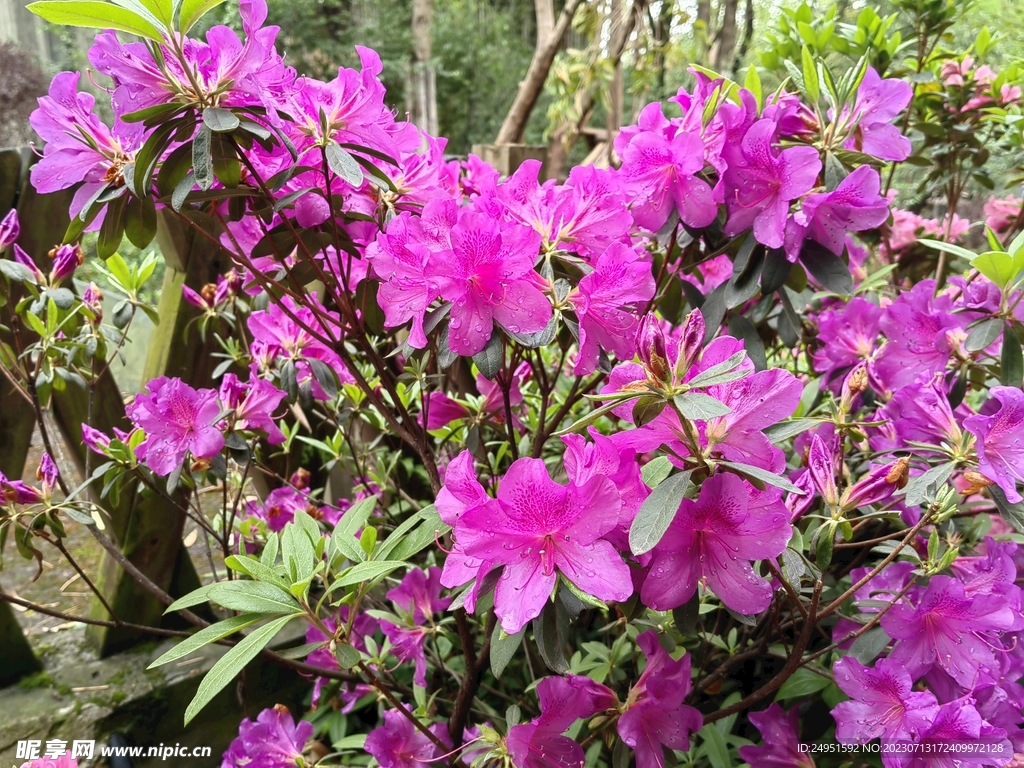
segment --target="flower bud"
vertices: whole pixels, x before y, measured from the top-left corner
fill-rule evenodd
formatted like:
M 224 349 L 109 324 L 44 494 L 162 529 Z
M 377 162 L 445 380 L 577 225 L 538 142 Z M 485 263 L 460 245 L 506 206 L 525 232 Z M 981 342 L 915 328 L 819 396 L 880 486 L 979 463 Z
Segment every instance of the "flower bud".
M 13 250 L 13 260 L 30 269 L 35 276 L 37 280 L 41 280 L 43 276 L 41 272 L 31 257 L 18 245 L 14 243 Z
M 812 439 L 807 461 L 809 472 L 818 492 L 829 507 L 833 507 L 838 503 L 839 497 L 835 477 L 835 458 L 829 450 L 820 436 L 815 434 Z
M 687 372 L 700 355 L 703 346 L 706 333 L 706 328 L 703 316 L 699 309 L 695 309 L 687 315 L 683 326 L 675 372 L 678 379 L 682 379 Z
M 978 493 L 985 488 L 996 484 L 975 470 L 968 470 L 962 475 L 966 485 L 961 492 L 964 496 L 970 496 Z
M 668 382 L 668 363 L 666 339 L 660 322 L 653 313 L 648 313 L 642 320 L 636 336 L 636 344 L 639 357 L 650 378 L 659 382 Z
M 845 378 L 842 386 L 840 406 L 844 413 L 849 413 L 852 409 L 854 400 L 857 394 L 864 392 L 868 387 L 869 379 L 866 365 L 863 362 L 856 365 Z
M 73 275 L 75 271 L 84 261 L 84 255 L 80 247 L 73 245 L 62 245 L 50 251 L 49 255 L 53 262 L 53 266 L 50 273 L 50 279 L 51 283 L 60 281 Z
M 290 480 L 291 485 L 298 490 L 303 490 L 309 487 L 311 476 L 310 472 L 304 468 L 298 468 L 293 474 Z
M 0 251 L 2 251 L 15 242 L 18 238 L 20 234 L 20 226 L 16 210 L 12 209 L 0 222 Z
M 95 316 L 95 323 L 102 321 L 103 315 L 103 301 L 104 297 L 102 292 L 94 283 L 90 282 L 87 286 L 83 293 L 82 298 L 83 303 L 92 311 Z
M 875 468 L 865 477 L 846 491 L 843 496 L 842 507 L 844 511 L 881 502 L 889 498 L 897 491 L 905 487 L 909 478 L 909 458 L 901 457 L 894 462 Z
M 207 283 L 202 288 L 200 292 L 201 296 L 208 306 L 215 306 L 217 299 L 217 285 L 212 283 Z
M 39 467 L 36 474 L 37 480 L 42 481 L 44 494 L 48 495 L 58 483 L 59 471 L 55 463 L 49 454 L 43 454 Z

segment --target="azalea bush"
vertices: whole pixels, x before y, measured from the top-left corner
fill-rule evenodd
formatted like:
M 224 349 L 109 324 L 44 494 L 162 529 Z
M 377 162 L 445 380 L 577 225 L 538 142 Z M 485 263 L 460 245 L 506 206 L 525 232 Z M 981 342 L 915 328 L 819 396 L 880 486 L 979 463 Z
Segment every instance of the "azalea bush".
M 915 152 L 905 115 L 918 87 L 874 69 L 869 51 L 840 71 L 804 45 L 786 83 L 771 91 L 751 68 L 742 85 L 698 70 L 667 104 L 652 103 L 615 139 L 616 168 L 575 167 L 564 184 L 540 180 L 540 164 L 529 160 L 507 179 L 478 159 L 446 161 L 442 144 L 386 110 L 378 55 L 359 48 L 362 70 L 341 69 L 329 83 L 297 75 L 279 55 L 261 0 L 241 2 L 242 35 L 216 25 L 200 40 L 187 35 L 209 3 L 151 0 L 110 7 L 109 24 L 142 40 L 102 31 L 88 54 L 97 76 L 107 77 L 115 124 L 103 125 L 77 73 L 59 73 L 30 121 L 45 144 L 30 179 L 42 194 L 77 186 L 66 240 L 45 260 L 18 247 L 16 216 L 0 228 L 4 371 L 36 413 L 45 448 L 38 486 L 3 477 L 3 530 L 26 558 L 63 545 L 66 524 L 86 526 L 115 558 L 100 503 L 130 490 L 170 500 L 224 559 L 217 580 L 176 601 L 121 556 L 122 566 L 195 629 L 154 664 L 178 661 L 211 642 L 230 646 L 203 680 L 185 716 L 189 722 L 259 653 L 313 680 L 308 713 L 277 706 L 241 723 L 223 766 L 352 765 L 594 766 L 735 765 L 1005 765 L 1024 757 L 1020 573 L 1024 470 L 1021 311 L 1024 247 L 1019 210 L 977 230 L 986 252 L 967 251 L 953 225 L 891 210 L 891 171 Z M 154 378 L 127 408 L 133 430 L 108 434 L 86 423 L 80 435 L 93 457 L 79 480 L 57 466 L 47 413 L 56 392 L 93 387 L 128 336 L 152 262 L 130 267 L 116 252 L 124 236 L 140 249 L 174 219 L 228 254 L 234 266 L 215 283 L 183 294 L 201 312 L 193 332 L 219 343 L 216 383 Z M 104 317 L 101 287 L 74 283 L 82 234 L 93 230 L 118 307 Z M 999 109 L 1008 127 L 1021 94 L 1012 76 L 973 73 Z M 76 2 L 36 2 L 34 11 L 59 22 L 88 25 Z M 918 66 L 958 88 L 943 61 L 924 51 Z M 306 641 L 281 650 L 274 637 L 298 623 Z M 191 609 L 212 604 L 220 621 L 211 624 Z M 914 252 L 939 259 L 924 276 Z M 975 121 L 981 102 L 956 113 Z

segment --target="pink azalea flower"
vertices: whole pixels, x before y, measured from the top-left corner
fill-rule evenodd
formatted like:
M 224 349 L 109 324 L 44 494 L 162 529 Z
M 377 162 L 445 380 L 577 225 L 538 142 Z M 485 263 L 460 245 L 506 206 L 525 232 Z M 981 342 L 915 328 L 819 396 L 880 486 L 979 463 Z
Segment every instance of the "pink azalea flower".
M 889 201 L 879 194 L 880 180 L 878 172 L 867 164 L 852 171 L 832 192 L 808 195 L 794 219 L 806 232 L 807 236 L 824 246 L 837 255 L 842 255 L 847 233 L 865 231 L 881 226 L 889 218 Z M 799 254 L 792 253 L 789 260 L 794 260 Z
M 435 614 L 445 611 L 451 603 L 451 598 L 440 598 L 442 587 L 440 581 L 441 569 L 437 567 L 430 567 L 427 573 L 419 569 L 411 569 L 398 586 L 388 591 L 386 596 L 396 608 L 411 615 L 414 623 L 421 624 L 427 621 Z
M 990 389 L 993 400 L 989 403 L 999 403 L 994 409 L 991 404 L 979 414 L 964 419 L 963 427 L 975 435 L 979 462 L 979 472 L 1001 488 L 1010 502 L 1015 503 L 1021 501 L 1022 497 L 1017 488 L 1017 481 L 1024 481 L 1024 447 L 1020 443 L 1021 430 L 1024 423 L 1024 392 L 1014 387 L 995 386 Z
M 808 753 L 798 751 L 801 744 L 799 737 L 799 707 L 794 707 L 787 712 L 777 703 L 773 703 L 766 709 L 759 712 L 749 712 L 748 719 L 761 733 L 763 746 L 747 745 L 739 747 L 738 752 L 741 759 L 758 768 L 815 768 L 813 760 Z
M 382 282 L 378 294 L 378 299 L 385 314 L 385 327 L 396 328 L 412 321 L 409 344 L 420 350 L 428 345 L 423 325 L 427 309 L 437 296 L 437 288 L 429 284 L 426 276 L 428 260 L 434 255 L 451 248 L 449 233 L 457 221 L 459 206 L 453 199 L 428 202 L 419 218 L 406 212 L 396 217 L 367 249 L 367 259 Z
M 483 351 L 492 334 L 494 321 L 512 333 L 534 333 L 545 329 L 552 315 L 551 304 L 540 289 L 543 283 L 533 268 L 538 254 L 540 237 L 536 232 L 517 224 L 502 224 L 485 215 L 464 209 L 451 231 L 451 249 L 428 260 L 426 272 L 428 279 L 434 283 L 442 299 L 453 302 L 449 324 L 449 344 L 452 352 L 462 356 L 471 356 Z
M 660 768 L 665 765 L 664 749 L 690 751 L 690 734 L 701 729 L 703 722 L 700 712 L 683 703 L 691 688 L 691 662 L 689 653 L 674 661 L 661 645 L 654 630 L 649 630 L 637 636 L 637 644 L 646 656 L 647 664 L 639 679 L 629 692 L 625 708 L 617 724 L 617 730 L 624 743 L 636 751 L 636 768 Z
M 0 472 L 0 507 L 7 507 L 13 504 L 34 504 L 43 500 L 38 490 L 19 480 L 10 480 Z
M 608 688 L 586 677 L 568 675 L 564 677 L 546 677 L 538 683 L 537 690 L 542 714 L 530 722 L 513 726 L 509 731 L 506 743 L 515 768 L 584 768 L 584 751 L 576 741 L 562 734 L 578 719 L 585 718 L 617 705 L 616 697 Z
M 132 422 L 146 432 L 146 438 L 136 450 L 136 456 L 158 475 L 168 475 L 179 466 L 189 454 L 196 458 L 211 458 L 221 452 L 224 444 L 224 437 L 214 424 L 221 410 L 216 391 L 209 389 L 196 390 L 176 378 L 158 377 L 147 384 L 148 393 L 139 394 L 126 411 Z
M 974 705 L 969 695 L 941 705 L 930 727 L 914 741 L 925 746 L 911 756 L 887 755 L 883 758 L 884 768 L 979 768 L 983 766 L 1004 766 L 1011 758 L 1013 750 L 1005 731 L 986 722 Z M 951 743 L 971 744 L 980 749 L 965 756 L 943 751 L 943 746 Z
M 464 511 L 455 523 L 455 537 L 467 555 L 494 566 L 506 566 L 495 590 L 495 610 L 506 633 L 514 634 L 540 613 L 561 575 L 582 590 L 602 600 L 624 601 L 633 593 L 629 570 L 612 545 L 601 538 L 617 525 L 622 503 L 610 480 L 597 476 L 583 485 L 561 486 L 552 481 L 542 459 L 521 458 L 512 464 L 501 482 L 496 505 L 479 504 Z
M 123 183 L 123 168 L 133 161 L 133 154 L 140 144 L 118 123 L 113 132 L 92 112 L 96 101 L 91 94 L 77 92 L 80 72 L 61 72 L 51 82 L 48 95 L 39 99 L 39 107 L 30 115 L 30 124 L 46 143 L 41 160 L 31 167 L 30 178 L 37 191 L 45 194 L 65 189 L 84 181 L 76 193 L 69 211 L 73 218 L 104 185 Z
M 896 603 L 881 619 L 882 627 L 888 635 L 898 642 L 889 657 L 903 664 L 916 680 L 937 665 L 951 677 L 970 690 L 994 674 L 997 678 L 999 666 L 992 652 L 991 633 L 1012 629 L 1016 621 L 1013 610 L 1002 595 L 978 595 L 967 597 L 962 583 L 948 576 L 933 576 L 916 606 L 904 601 Z
M 307 495 L 289 486 L 283 486 L 271 491 L 262 503 L 254 501 L 249 502 L 246 509 L 249 516 L 266 521 L 269 531 L 278 532 L 293 521 L 296 512 L 303 511 L 318 520 L 322 515 Z
M 411 723 L 404 714 L 396 710 L 389 710 L 384 713 L 384 724 L 370 732 L 366 739 L 365 750 L 376 759 L 381 768 L 421 768 L 425 765 L 430 765 L 441 753 L 434 743 Z M 444 743 L 449 741 L 445 726 L 439 723 L 430 727 L 430 731 Z
M 1003 234 L 1007 232 L 1020 213 L 1024 201 L 1011 195 L 1005 198 L 998 198 L 991 196 L 984 206 L 985 225 L 998 234 Z
M 654 296 L 655 284 L 649 261 L 637 254 L 635 250 L 620 243 L 614 243 L 597 258 L 593 272 L 585 275 L 568 297 L 579 319 L 579 349 L 574 366 L 574 373 L 579 376 L 591 373 L 597 369 L 600 349 L 615 354 L 621 359 L 633 358 L 637 321 L 634 308 L 649 301 Z
M 286 706 L 280 705 L 263 710 L 254 723 L 246 717 L 240 724 L 239 733 L 223 756 L 221 768 L 285 768 L 301 761 L 305 746 L 313 734 L 313 724 L 301 720 L 296 724 Z
M 713 199 L 711 187 L 696 175 L 703 170 L 705 163 L 705 144 L 697 133 L 673 130 L 667 131 L 644 131 L 633 137 L 623 151 L 620 173 L 624 187 L 636 198 L 631 211 L 638 225 L 654 232 L 660 230 L 675 207 L 683 224 L 697 228 L 707 227 L 717 216 L 718 208 Z
M 698 582 L 703 582 L 732 610 L 749 616 L 767 610 L 772 598 L 772 585 L 754 572 L 750 561 L 773 557 L 782 553 L 791 535 L 790 516 L 777 489 L 755 490 L 736 475 L 721 473 L 704 480 L 697 500 L 684 499 L 670 527 L 655 549 L 649 572 L 641 591 L 643 603 L 657 610 L 668 610 L 684 604 L 696 593 Z
M 834 309 L 827 309 L 817 315 L 819 347 L 813 352 L 814 368 L 830 379 L 837 372 L 853 366 L 863 361 L 871 360 L 875 352 L 879 333 L 879 325 L 883 310 L 875 304 L 861 297 L 854 297 L 849 302 Z
M 736 162 L 731 163 L 723 178 L 726 186 L 725 202 L 730 216 L 723 231 L 730 236 L 735 236 L 752 227 L 755 239 L 771 248 L 782 248 L 790 201 L 800 198 L 814 186 L 821 168 L 821 163 L 817 150 L 808 146 L 794 147 L 777 152 L 772 146 L 777 124 L 768 118 L 754 123 L 743 137 Z
M 272 444 L 284 443 L 284 435 L 278 427 L 272 414 L 278 407 L 286 395 L 264 379 L 259 378 L 257 364 L 251 364 L 249 382 L 243 383 L 232 373 L 224 374 L 220 390 L 220 398 L 224 408 L 235 409 L 235 428 L 243 430 L 260 430 L 266 433 L 268 442 Z
M 891 659 L 879 659 L 873 669 L 865 666 L 849 655 L 839 660 L 833 668 L 836 683 L 851 699 L 840 703 L 831 711 L 836 723 L 836 739 L 842 743 L 867 743 L 877 738 L 890 739 L 911 739 L 923 732 L 930 724 L 938 711 L 938 702 L 932 692 L 914 692 L 912 677 L 902 664 Z
M 847 123 L 856 127 L 844 144 L 844 148 L 863 152 L 883 160 L 901 161 L 910 155 L 911 143 L 892 123 L 911 101 L 913 90 L 910 84 L 897 78 L 882 79 L 873 67 L 869 67 L 859 87 L 852 112 Z

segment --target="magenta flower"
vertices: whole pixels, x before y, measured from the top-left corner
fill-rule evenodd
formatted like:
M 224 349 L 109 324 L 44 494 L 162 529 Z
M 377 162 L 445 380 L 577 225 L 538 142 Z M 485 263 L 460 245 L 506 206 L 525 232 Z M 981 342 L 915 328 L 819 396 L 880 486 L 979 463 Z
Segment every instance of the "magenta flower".
M 15 504 L 34 504 L 43 500 L 38 490 L 19 480 L 10 480 L 0 472 L 0 507 L 5 507 Z
M 911 291 L 904 291 L 885 310 L 880 321 L 880 329 L 889 341 L 874 365 L 874 374 L 884 386 L 893 392 L 912 383 L 924 374 L 930 376 L 945 370 L 956 343 L 956 337 L 963 333 L 949 297 L 945 295 L 934 296 L 935 282 L 929 279 L 917 283 Z
M 648 259 L 639 256 L 635 250 L 620 243 L 614 243 L 597 258 L 594 271 L 584 276 L 568 297 L 579 319 L 579 349 L 574 367 L 575 375 L 585 375 L 597 370 L 600 350 L 615 354 L 622 359 L 633 358 L 637 321 L 634 308 L 649 301 L 655 293 L 655 284 Z
M 313 725 L 305 721 L 295 723 L 287 707 L 279 704 L 274 707 L 262 710 L 255 723 L 246 718 L 240 724 L 239 733 L 223 756 L 221 768 L 291 768 L 301 761 L 306 742 L 313 736 Z
M 413 321 L 408 343 L 415 348 L 424 348 L 428 344 L 423 325 L 427 309 L 437 296 L 437 289 L 429 284 L 426 275 L 428 261 L 432 255 L 452 248 L 449 233 L 458 220 L 459 203 L 452 200 L 437 200 L 427 203 L 420 217 L 414 217 L 407 212 L 397 216 L 367 249 L 366 255 L 381 283 L 377 298 L 385 314 L 385 327 L 394 328 Z
M 378 621 L 364 612 L 359 612 L 354 619 L 350 641 L 356 649 L 366 652 L 365 638 L 374 634 L 378 627 Z M 360 699 L 375 692 L 372 686 L 357 682 L 352 682 L 343 686 L 339 693 L 343 705 L 341 711 L 345 715 L 352 710 Z M 329 645 L 311 652 L 306 660 L 308 664 L 326 669 L 336 670 L 340 668 L 336 655 L 330 651 Z M 338 610 L 337 618 L 324 617 L 323 621 L 326 628 L 332 633 L 337 629 L 339 622 L 345 625 L 349 616 L 349 606 L 341 606 Z M 315 680 L 311 703 L 314 709 L 318 706 L 324 686 L 333 682 L 326 678 L 317 676 Z M 308 625 L 305 638 L 307 643 L 316 643 L 325 642 L 331 639 L 313 625 Z
M 664 749 L 688 751 L 690 747 L 690 734 L 701 729 L 703 722 L 701 714 L 695 709 L 682 703 L 691 690 L 691 662 L 689 653 L 674 661 L 661 645 L 654 630 L 648 630 L 637 637 L 637 644 L 646 656 L 647 664 L 639 679 L 629 692 L 625 708 L 617 724 L 617 730 L 624 743 L 635 751 L 637 768 L 659 768 L 665 765 Z
M 1015 503 L 1021 501 L 1022 497 L 1017 488 L 1017 482 L 1024 479 L 1024 449 L 1019 440 L 1024 419 L 1024 394 L 1020 389 L 1013 387 L 996 386 L 991 388 L 990 393 L 998 406 L 993 410 L 989 407 L 983 409 L 983 413 L 965 418 L 963 426 L 977 438 L 977 449 L 980 473 L 1000 487 L 1010 502 Z
M 780 555 L 791 538 L 790 515 L 782 503 L 777 489 L 756 490 L 738 477 L 722 473 L 708 478 L 700 487 L 700 494 L 696 501 L 684 499 L 665 536 L 654 549 L 654 556 L 640 594 L 643 602 L 656 610 L 669 610 L 683 604 L 696 593 L 697 582 L 703 582 L 728 606 L 739 613 L 754 614 L 765 610 L 771 602 L 772 587 L 754 571 L 751 561 Z
M 62 755 L 56 758 L 46 757 L 42 757 L 22 764 L 21 768 L 79 768 L 77 760 L 72 757 L 70 752 L 65 751 Z
M 41 459 L 39 467 L 36 474 L 37 479 L 41 481 L 44 496 L 49 496 L 57 485 L 59 480 L 60 474 L 58 467 L 52 458 L 48 453 L 44 453 Z
M 537 692 L 541 707 L 541 715 L 530 722 L 513 726 L 509 731 L 506 743 L 515 768 L 584 768 L 584 752 L 577 742 L 563 734 L 575 721 L 615 707 L 618 703 L 613 693 L 606 687 L 586 677 L 568 675 L 564 677 L 546 677 L 537 684 Z
M 804 201 L 800 211 L 793 218 L 806 231 L 806 235 L 827 248 L 836 255 L 842 255 L 847 233 L 874 229 L 884 223 L 889 217 L 889 200 L 880 195 L 880 178 L 878 172 L 869 165 L 861 165 L 840 182 L 836 189 L 830 192 L 809 195 Z M 791 253 L 791 260 L 798 255 Z
M 739 747 L 738 752 L 741 759 L 758 768 L 814 768 L 814 762 L 808 753 L 801 753 L 798 748 L 801 743 L 799 739 L 799 714 L 798 707 L 794 707 L 787 712 L 777 703 L 773 703 L 765 710 L 749 713 L 748 717 L 750 721 L 761 733 L 763 746 L 748 745 Z
M 911 153 L 911 142 L 891 123 L 907 106 L 913 96 L 913 89 L 910 84 L 897 78 L 881 79 L 873 67 L 869 67 L 859 87 L 852 113 L 847 119 L 848 124 L 855 126 L 853 132 L 844 144 L 844 148 L 863 152 L 883 160 L 902 161 Z
M 971 697 L 967 696 L 942 704 L 929 728 L 913 741 L 925 747 L 908 758 L 897 755 L 883 757 L 883 765 L 887 768 L 978 768 L 982 766 L 1004 766 L 1011 762 L 1014 751 L 1005 731 L 986 722 L 974 705 Z M 976 751 L 966 755 L 941 750 L 941 746 L 951 744 L 972 744 Z M 927 749 L 928 745 L 935 745 L 934 750 Z
M 933 576 L 916 607 L 905 601 L 897 602 L 881 619 L 881 626 L 889 636 L 898 642 L 889 657 L 903 664 L 916 680 L 937 665 L 965 688 L 971 689 L 993 675 L 998 678 L 999 665 L 993 654 L 991 633 L 1012 629 L 1016 623 L 1014 612 L 1003 596 L 978 594 L 968 598 L 962 583 L 948 576 Z
M 224 437 L 215 425 L 220 409 L 216 392 L 211 389 L 196 390 L 176 378 L 158 377 L 147 384 L 148 393 L 139 394 L 126 411 L 132 422 L 146 432 L 146 438 L 136 450 L 136 456 L 158 475 L 168 475 L 182 464 L 188 454 L 196 458 L 211 458 L 220 452 L 224 444 Z
M 815 184 L 821 168 L 821 162 L 817 150 L 807 146 L 794 147 L 777 152 L 772 146 L 777 124 L 768 118 L 757 121 L 748 129 L 741 142 L 737 162 L 731 163 L 723 178 L 726 187 L 725 200 L 729 215 L 724 232 L 730 236 L 735 236 L 752 227 L 755 239 L 771 248 L 782 248 L 790 202 L 806 194 Z
M 698 582 L 703 582 L 732 610 L 749 616 L 767 610 L 772 598 L 772 586 L 754 571 L 750 561 L 778 556 L 785 548 L 791 534 L 790 517 L 777 489 L 755 490 L 736 475 L 722 473 L 704 480 L 697 500 L 684 499 L 670 527 L 655 549 L 649 572 L 641 591 L 643 603 L 657 610 L 668 610 L 684 604 L 696 593 Z
M 11 209 L 0 222 L 0 252 L 17 241 L 20 234 L 20 226 L 16 209 Z
M 84 255 L 81 248 L 76 245 L 60 245 L 50 253 L 53 263 L 49 277 L 51 284 L 56 284 L 65 279 L 72 276 L 77 268 L 84 262 Z
M 512 333 L 534 333 L 545 329 L 552 315 L 551 304 L 541 290 L 543 282 L 533 269 L 538 253 L 540 237 L 536 232 L 517 224 L 501 224 L 484 214 L 463 210 L 451 232 L 451 251 L 441 253 L 427 262 L 427 278 L 435 283 L 441 298 L 452 303 L 449 326 L 449 344 L 453 353 L 470 357 L 483 350 L 492 334 L 494 321 Z
M 871 360 L 875 352 L 879 331 L 879 324 L 883 310 L 875 304 L 861 297 L 855 297 L 840 308 L 826 310 L 817 315 L 819 348 L 813 353 L 814 367 L 829 379 L 837 372 L 863 361 Z
M 422 768 L 441 755 L 440 751 L 430 739 L 422 733 L 399 710 L 389 710 L 384 713 L 384 724 L 370 732 L 365 741 L 365 750 L 376 759 L 381 768 Z M 435 724 L 429 728 L 443 743 L 449 741 L 444 724 Z
M 321 513 L 311 501 L 307 495 L 289 486 L 283 486 L 271 491 L 262 503 L 254 501 L 249 502 L 246 508 L 249 516 L 265 521 L 270 531 L 278 532 L 294 520 L 295 512 L 302 511 L 316 518 L 321 517 Z
M 632 213 L 636 224 L 656 233 L 666 222 L 674 207 L 683 223 L 694 228 L 705 228 L 717 217 L 718 207 L 713 199 L 711 186 L 696 175 L 703 170 L 705 163 L 705 144 L 698 134 L 672 129 L 668 131 L 658 130 L 641 132 L 632 138 L 623 151 L 620 175 L 624 187 L 634 198 Z
M 243 383 L 232 373 L 224 374 L 220 390 L 220 398 L 224 408 L 235 409 L 235 428 L 243 430 L 260 430 L 266 433 L 268 442 L 272 444 L 284 443 L 284 435 L 278 427 L 272 415 L 286 395 L 264 379 L 259 378 L 257 366 L 253 363 L 250 367 L 249 383 Z
M 455 523 L 455 537 L 467 555 L 489 564 L 506 566 L 495 590 L 495 610 L 506 633 L 514 634 L 538 615 L 555 587 L 559 574 L 587 593 L 602 600 L 625 601 L 633 592 L 629 570 L 612 545 L 601 538 L 617 525 L 621 507 L 619 496 L 611 482 L 604 477 L 596 477 L 581 486 L 561 486 L 552 481 L 542 460 L 522 458 L 512 464 L 502 481 L 497 496 L 498 505 L 478 505 L 466 510 Z
M 898 390 L 890 401 L 879 412 L 879 418 L 890 419 L 895 428 L 897 437 L 907 446 L 912 442 L 940 445 L 944 443 L 955 445 L 961 441 L 961 430 L 956 416 L 950 406 L 944 375 L 940 372 L 925 380 L 921 379 Z
M 847 656 L 835 663 L 833 670 L 836 683 L 851 699 L 840 703 L 831 711 L 836 723 L 836 739 L 842 743 L 867 743 L 877 738 L 887 739 L 913 739 L 927 729 L 938 711 L 938 702 L 931 691 L 914 692 L 912 675 L 898 662 L 891 659 L 879 659 L 873 669 L 860 664 L 855 658 Z
M 419 569 L 411 569 L 398 586 L 388 591 L 386 596 L 396 608 L 411 615 L 414 624 L 421 624 L 429 620 L 434 614 L 444 612 L 451 603 L 451 598 L 441 598 L 441 569 L 437 567 L 430 567 L 427 573 Z

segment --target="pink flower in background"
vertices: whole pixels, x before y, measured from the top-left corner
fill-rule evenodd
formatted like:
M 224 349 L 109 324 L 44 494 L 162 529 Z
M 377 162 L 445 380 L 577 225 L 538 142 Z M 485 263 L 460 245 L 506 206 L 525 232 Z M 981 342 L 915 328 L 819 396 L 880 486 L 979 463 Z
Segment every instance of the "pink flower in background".
M 402 713 L 396 710 L 386 710 L 384 714 L 384 724 L 370 732 L 366 739 L 365 750 L 376 759 L 381 768 L 424 768 L 442 753 L 433 742 L 416 728 Z M 444 743 L 450 743 L 444 724 L 437 724 L 430 727 L 430 731 Z
M 623 741 L 636 752 L 636 768 L 660 768 L 665 765 L 664 749 L 690 751 L 690 734 L 701 730 L 703 720 L 699 711 L 683 703 L 691 688 L 691 662 L 689 653 L 674 661 L 661 645 L 654 630 L 649 630 L 637 636 L 637 643 L 647 659 L 647 665 L 628 695 L 625 709 L 617 725 L 618 732 Z
M 811 147 L 793 147 L 778 152 L 772 145 L 777 124 L 768 118 L 754 123 L 742 138 L 736 163 L 731 163 L 723 177 L 725 184 L 725 202 L 730 216 L 723 231 L 731 237 L 752 228 L 755 239 L 771 248 L 782 248 L 790 202 L 804 195 L 814 186 L 821 167 L 818 151 Z
M 581 486 L 556 484 L 550 477 L 543 461 L 524 457 L 512 463 L 501 482 L 496 505 L 484 504 L 468 508 L 455 523 L 455 538 L 468 556 L 506 568 L 495 590 L 495 611 L 506 634 L 514 634 L 539 614 L 554 588 L 559 574 L 584 591 L 602 600 L 625 601 L 633 592 L 629 570 L 611 544 L 601 538 L 618 524 L 622 501 L 610 480 L 596 476 Z
M 738 752 L 741 759 L 758 768 L 814 768 L 814 762 L 809 753 L 800 751 L 801 744 L 799 737 L 799 707 L 793 707 L 787 712 L 777 703 L 773 703 L 766 709 L 759 712 L 751 712 L 747 715 L 751 723 L 761 732 L 762 746 L 747 745 L 739 747 Z
M 302 511 L 316 518 L 320 517 L 316 505 L 312 503 L 307 495 L 289 486 L 283 486 L 271 491 L 263 502 L 250 501 L 247 505 L 247 511 L 250 517 L 254 517 L 265 521 L 270 531 L 278 532 L 294 520 L 295 512 Z
M 72 757 L 70 752 L 65 751 L 63 754 L 56 758 L 46 757 L 42 757 L 22 764 L 21 768 L 78 768 L 78 761 Z
M 562 734 L 577 720 L 614 707 L 618 704 L 616 697 L 608 688 L 584 676 L 568 675 L 564 677 L 551 676 L 539 681 L 536 692 L 540 701 L 541 715 L 530 722 L 513 726 L 508 732 L 507 747 L 516 768 L 582 768 L 585 756 L 582 747 L 574 740 Z
M 148 393 L 139 394 L 126 412 L 134 424 L 146 431 L 146 438 L 136 450 L 137 457 L 157 475 L 167 475 L 180 466 L 189 453 L 196 458 L 211 458 L 220 452 L 224 444 L 224 437 L 214 424 L 221 410 L 216 391 L 209 389 L 196 390 L 176 378 L 158 377 L 147 384 Z
M 621 359 L 632 359 L 637 323 L 635 307 L 645 305 L 654 295 L 655 285 L 650 262 L 637 254 L 635 250 L 620 243 L 614 243 L 597 258 L 593 272 L 585 275 L 568 297 L 579 319 L 579 349 L 574 367 L 575 375 L 585 375 L 597 370 L 600 350 L 615 354 Z
M 791 534 L 790 516 L 777 489 L 755 490 L 736 475 L 720 473 L 704 481 L 697 500 L 684 499 L 666 534 L 655 548 L 648 575 L 641 592 L 643 603 L 657 610 L 668 610 L 684 604 L 696 593 L 698 582 L 703 582 L 732 610 L 748 615 L 763 612 L 771 603 L 772 589 L 769 583 L 754 572 L 750 561 L 778 556 L 785 548 Z
M 306 744 L 313 735 L 313 725 L 305 720 L 295 723 L 287 707 L 279 704 L 274 707 L 262 711 L 254 722 L 246 718 L 240 723 L 238 736 L 233 740 L 223 756 L 221 768 L 287 768 L 295 765 L 302 757 Z
M 542 281 L 533 268 L 538 255 L 540 236 L 534 231 L 517 224 L 502 224 L 483 214 L 463 210 L 451 232 L 451 249 L 428 260 L 426 271 L 428 279 L 436 285 L 441 298 L 452 303 L 449 326 L 449 346 L 457 355 L 472 356 L 482 351 L 493 333 L 494 321 L 513 333 L 534 333 L 543 330 L 552 316 L 551 304 L 541 290 Z
M 1004 234 L 1016 220 L 1021 211 L 1024 201 L 1011 195 L 1005 198 L 998 198 L 991 196 L 984 206 L 985 225 L 998 234 Z
M 968 417 L 963 422 L 964 428 L 976 436 L 980 472 L 1000 487 L 1010 502 L 1015 503 L 1021 501 L 1022 497 L 1017 488 L 1018 481 L 1024 481 L 1024 445 L 1019 441 L 1024 425 L 1024 392 L 1014 387 L 995 386 L 989 391 L 993 399 L 982 410 L 981 414 Z

